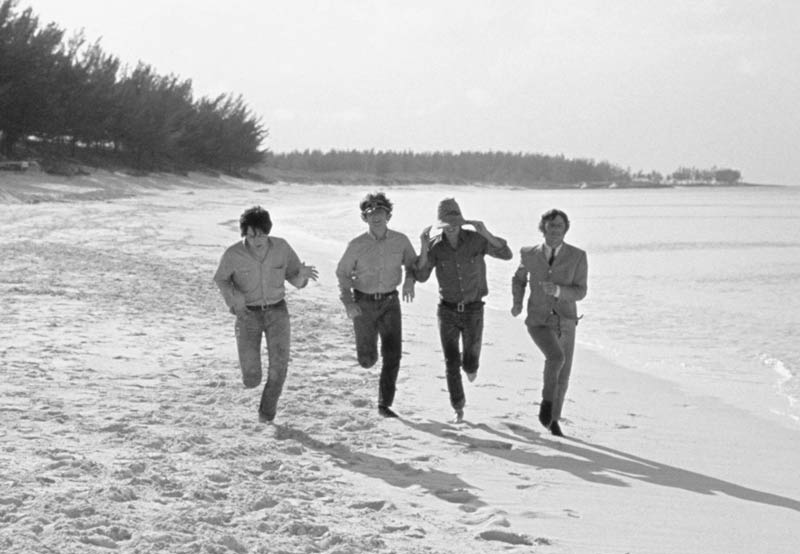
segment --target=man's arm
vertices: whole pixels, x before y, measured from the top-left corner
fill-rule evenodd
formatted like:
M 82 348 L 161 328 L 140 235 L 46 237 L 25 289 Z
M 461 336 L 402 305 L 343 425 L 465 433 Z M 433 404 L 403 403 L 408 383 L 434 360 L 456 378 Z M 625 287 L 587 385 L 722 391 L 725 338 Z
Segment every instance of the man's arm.
M 405 236 L 405 243 L 402 261 L 405 273 L 405 278 L 402 289 L 403 299 L 409 302 L 413 301 L 415 295 L 414 286 L 416 281 L 415 274 L 415 267 L 417 260 L 417 255 L 409 239 Z
M 301 262 L 298 256 L 291 246 L 287 244 L 288 249 L 287 258 L 286 280 L 297 288 L 304 288 L 308 283 L 309 279 L 316 281 L 318 277 L 318 272 L 314 266 L 308 266 Z
M 340 299 L 346 308 L 356 305 L 353 297 L 352 288 L 352 278 L 357 259 L 355 254 L 355 250 L 352 241 L 346 249 L 337 265 L 336 273 L 340 294 Z
M 586 296 L 588 289 L 587 283 L 588 277 L 588 263 L 586 253 L 581 251 L 577 261 L 574 279 L 572 283 L 568 285 L 559 285 L 559 291 L 558 298 L 567 301 L 577 301 L 581 300 Z
M 486 254 L 499 259 L 508 260 L 513 259 L 513 254 L 511 250 L 508 246 L 506 240 L 499 237 L 497 237 L 490 232 L 482 221 L 475 220 L 471 220 L 466 223 L 472 224 L 478 234 L 485 238 L 487 242 Z
M 431 242 L 430 235 L 431 225 L 422 230 L 420 237 L 420 254 L 415 263 L 415 277 L 418 282 L 424 282 L 428 280 L 435 265 L 435 259 L 433 259 L 431 251 Z
M 528 271 L 521 259 L 521 262 L 512 278 L 512 306 L 511 313 L 515 317 L 521 313 L 528 279 Z
M 233 280 L 233 271 L 228 268 L 226 257 L 224 255 L 214 276 L 214 280 L 226 304 L 233 314 L 245 309 L 246 303 L 243 294 L 234 287 Z

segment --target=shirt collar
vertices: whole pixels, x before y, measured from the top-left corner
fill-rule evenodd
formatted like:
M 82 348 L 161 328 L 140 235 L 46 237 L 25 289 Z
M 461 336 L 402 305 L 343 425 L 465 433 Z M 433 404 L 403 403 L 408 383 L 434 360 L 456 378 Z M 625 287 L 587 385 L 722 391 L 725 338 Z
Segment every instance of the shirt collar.
M 250 253 L 246 239 L 246 237 L 242 237 L 241 244 L 241 245 L 244 249 L 246 252 Z M 272 237 L 268 235 L 267 240 L 267 252 L 271 251 L 273 244 Z
M 378 241 L 384 240 L 388 239 L 390 231 L 388 228 L 387 228 L 383 238 L 379 238 L 373 233 L 371 229 L 368 229 L 367 232 L 368 236 L 372 238 L 373 240 Z
M 545 254 L 549 257 L 551 253 L 552 248 L 548 245 L 545 243 L 543 243 Z M 564 244 L 563 241 L 560 245 L 555 248 L 555 254 L 558 255 L 562 248 Z

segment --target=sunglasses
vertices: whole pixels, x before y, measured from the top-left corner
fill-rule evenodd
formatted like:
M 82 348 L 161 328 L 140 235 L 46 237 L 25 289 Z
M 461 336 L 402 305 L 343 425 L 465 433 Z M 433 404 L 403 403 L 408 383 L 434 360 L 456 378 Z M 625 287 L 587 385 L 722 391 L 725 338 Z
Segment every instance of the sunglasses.
M 362 213 L 367 214 L 379 210 L 384 210 L 387 214 L 390 213 L 390 209 L 383 203 L 379 202 L 371 202 L 363 206 Z

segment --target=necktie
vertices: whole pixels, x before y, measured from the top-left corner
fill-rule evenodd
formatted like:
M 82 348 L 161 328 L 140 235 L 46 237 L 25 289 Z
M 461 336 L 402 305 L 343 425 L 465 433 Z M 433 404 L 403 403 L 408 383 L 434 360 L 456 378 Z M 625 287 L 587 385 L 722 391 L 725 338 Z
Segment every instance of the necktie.
M 556 250 L 555 248 L 551 248 L 551 252 L 548 263 L 551 267 L 553 263 L 556 255 Z

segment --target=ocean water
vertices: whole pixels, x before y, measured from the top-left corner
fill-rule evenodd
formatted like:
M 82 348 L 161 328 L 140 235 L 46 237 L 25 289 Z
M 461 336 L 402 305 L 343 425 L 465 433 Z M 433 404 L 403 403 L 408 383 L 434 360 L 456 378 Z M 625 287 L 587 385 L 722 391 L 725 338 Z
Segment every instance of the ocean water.
M 434 222 L 438 200 L 446 196 L 456 197 L 467 219 L 482 219 L 491 231 L 507 239 L 515 255 L 515 262 L 488 261 L 490 287 L 487 308 L 507 311 L 510 305 L 510 278 L 519 260 L 519 247 L 542 241 L 537 228 L 540 213 L 553 206 L 566 211 L 572 222 L 566 241 L 587 250 L 589 265 L 589 294 L 578 306 L 583 314 L 577 342 L 626 367 L 678 383 L 689 394 L 712 397 L 759 413 L 766 412 L 800 428 L 800 187 L 768 187 L 578 190 L 532 190 L 491 187 L 418 186 L 387 189 L 396 207 L 391 226 L 408 234 L 416 248 L 421 228 Z M 365 191 L 352 187 L 330 187 L 320 193 L 320 214 L 337 221 L 326 237 L 337 255 L 352 235 L 354 226 L 363 227 L 354 208 Z
M 566 240 L 586 250 L 589 258 L 589 293 L 579 308 L 585 316 L 579 328 L 578 341 L 629 368 L 677 382 L 692 394 L 709 395 L 754 411 L 764 410 L 789 420 L 800 429 L 800 217 L 800 187 L 749 187 L 741 188 L 689 188 L 642 190 L 514 191 L 457 193 L 467 217 L 481 218 L 507 238 L 516 252 L 521 245 L 541 242 L 536 226 L 540 214 L 551 206 L 565 210 L 573 222 Z M 493 291 L 507 291 L 509 270 L 495 263 L 490 270 Z

